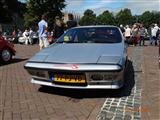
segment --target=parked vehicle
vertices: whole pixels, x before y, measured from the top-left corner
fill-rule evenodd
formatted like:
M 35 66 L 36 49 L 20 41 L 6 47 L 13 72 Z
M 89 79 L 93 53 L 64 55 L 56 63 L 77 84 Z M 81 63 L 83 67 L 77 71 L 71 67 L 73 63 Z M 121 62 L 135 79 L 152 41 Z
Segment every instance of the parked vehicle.
M 14 43 L 14 38 L 12 37 L 13 36 L 8 33 L 9 32 L 4 32 L 2 35 L 3 38 L 8 41 Z
M 29 37 L 29 32 L 28 35 L 23 35 L 18 38 L 18 42 L 21 44 L 26 44 L 26 41 L 28 41 L 31 43 L 29 44 L 34 44 L 38 43 L 39 38 L 38 37 L 38 33 L 37 32 L 33 32 L 31 37 L 30 35 Z M 29 39 L 30 39 L 31 40 L 29 40 Z
M 124 79 L 125 71 L 127 63 L 127 48 L 123 37 L 121 32 L 119 28 L 114 26 L 85 26 L 81 27 L 78 27 L 70 29 L 59 38 L 57 39 L 56 43 L 54 43 L 47 48 L 44 49 L 28 60 L 25 66 L 26 70 L 33 76 L 31 82 L 37 84 L 48 86 L 58 87 L 62 88 L 85 89 L 117 89 L 122 87 L 124 83 Z
M 12 56 L 14 56 L 16 52 L 15 48 L 14 50 L 14 45 L 8 41 L 6 40 L 1 36 L 0 37 L 0 61 L 3 62 L 9 62 L 12 58 Z
M 26 39 L 29 39 L 27 38 L 22 36 L 18 38 L 18 43 L 23 44 L 25 44 Z
M 27 30 L 25 30 L 22 35 L 22 36 L 18 38 L 18 42 L 21 44 L 26 44 L 27 45 L 30 39 L 29 36 L 29 31 Z M 30 42 L 31 44 L 31 41 Z

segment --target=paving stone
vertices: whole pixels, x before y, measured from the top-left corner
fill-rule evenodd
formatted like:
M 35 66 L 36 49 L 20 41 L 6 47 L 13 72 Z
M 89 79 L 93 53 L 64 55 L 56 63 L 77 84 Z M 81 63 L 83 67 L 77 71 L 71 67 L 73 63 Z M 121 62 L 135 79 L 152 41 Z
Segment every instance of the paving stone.
M 123 112 L 121 113 L 116 113 L 116 115 L 114 116 L 119 117 L 123 118 Z
M 134 112 L 134 116 L 140 116 L 140 112 Z
M 119 105 L 117 108 L 118 109 L 122 109 L 120 110 L 124 109 L 124 106 Z
M 109 109 L 109 107 L 104 107 L 103 109 L 104 111 L 108 111 Z
M 123 118 L 119 117 L 116 116 L 114 119 L 115 120 L 123 120 Z
M 118 99 L 113 99 L 114 101 L 111 100 L 111 98 L 106 100 L 107 103 L 109 99 L 109 102 L 113 102 L 111 104 L 111 106 L 108 112 L 110 111 L 115 113 L 114 118 L 114 120 L 117 119 L 117 120 L 119 119 L 130 120 L 135 116 L 133 115 L 137 115 L 138 114 L 134 114 L 135 110 L 134 107 L 139 107 L 141 104 L 141 82 L 140 82 L 142 73 L 141 64 L 142 63 L 136 60 L 139 59 L 141 54 L 142 49 L 137 47 L 137 48 L 133 50 L 132 58 L 134 70 L 135 70 L 135 85 L 131 92 L 130 96 L 122 97 Z M 117 108 L 112 107 L 115 106 L 118 105 Z M 127 91 L 126 89 L 125 91 Z
M 105 103 L 110 105 L 112 103 L 108 101 Z
M 116 110 L 116 114 L 120 114 L 123 113 L 123 110 Z
M 108 112 L 107 111 L 106 118 L 108 119 L 112 119 L 114 117 L 114 113 Z
M 117 103 L 113 102 L 112 104 L 113 106 L 117 106 Z
M 134 116 L 134 118 L 132 119 L 136 120 L 140 120 L 141 117 L 139 116 Z
M 111 106 L 109 110 L 112 112 L 115 112 L 117 107 Z
M 124 120 L 131 120 L 132 118 L 132 116 L 130 115 L 125 115 L 124 118 Z
M 123 106 L 127 103 L 122 102 L 121 101 L 119 105 Z
M 115 99 L 114 102 L 117 102 L 115 103 L 119 102 L 119 99 Z

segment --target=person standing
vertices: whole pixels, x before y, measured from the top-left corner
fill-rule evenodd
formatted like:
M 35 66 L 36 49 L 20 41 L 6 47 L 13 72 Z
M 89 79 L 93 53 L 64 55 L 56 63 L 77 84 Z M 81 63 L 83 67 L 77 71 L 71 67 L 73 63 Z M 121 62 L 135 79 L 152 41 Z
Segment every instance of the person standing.
M 137 40 L 137 36 L 139 29 L 138 31 L 138 26 L 135 24 L 134 23 L 132 30 L 131 29 L 132 33 L 132 41 L 134 46 L 136 46 L 138 42 Z
M 29 43 L 29 32 L 27 28 L 23 33 L 23 38 L 25 42 L 26 45 L 30 44 Z
M 157 32 L 159 28 L 156 23 L 155 25 L 151 32 L 152 34 L 152 39 L 154 40 L 155 44 L 156 47 L 157 43 Z
M 152 45 L 153 41 L 152 35 L 153 25 L 150 25 L 150 26 L 147 31 L 149 36 L 149 44 L 147 45 Z
M 122 24 L 120 25 L 120 29 L 123 35 L 125 34 L 125 30 Z
M 66 23 L 67 27 L 67 29 L 69 29 L 73 27 L 76 27 L 78 24 L 74 19 L 72 14 L 70 14 L 68 15 L 69 19 Z
M 17 43 L 18 42 L 17 37 L 17 30 L 15 28 L 12 33 L 12 39 L 14 43 Z
M 145 43 L 145 36 L 147 35 L 147 31 L 146 30 L 141 23 L 139 31 L 140 35 L 139 46 L 143 45 L 144 47 Z
M 64 27 L 59 17 L 57 15 L 55 19 L 54 30 L 54 36 L 55 38 L 59 38 L 64 32 Z
M 126 27 L 124 35 L 128 44 L 132 43 L 131 42 L 131 29 L 128 24 L 127 26 L 126 24 Z
M 22 36 L 22 31 L 20 29 L 16 30 L 18 31 L 17 36 L 18 38 Z
M 44 15 L 42 15 L 41 20 L 38 24 L 39 31 L 38 29 L 39 33 L 39 42 L 40 50 L 46 47 L 48 47 L 49 44 L 47 36 L 48 28 L 48 23 L 46 21 L 46 16 Z
M 29 33 L 29 42 L 32 46 L 33 42 L 33 32 L 32 28 L 30 28 Z

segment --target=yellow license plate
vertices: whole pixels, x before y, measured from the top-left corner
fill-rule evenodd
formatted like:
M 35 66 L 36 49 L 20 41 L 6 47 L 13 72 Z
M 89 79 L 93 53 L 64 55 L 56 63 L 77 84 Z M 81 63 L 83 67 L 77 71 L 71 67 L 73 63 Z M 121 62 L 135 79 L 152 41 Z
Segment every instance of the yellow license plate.
M 59 74 L 55 74 L 54 77 L 54 81 L 57 82 L 71 83 L 85 83 L 86 82 L 85 77 L 85 75 L 65 75 Z

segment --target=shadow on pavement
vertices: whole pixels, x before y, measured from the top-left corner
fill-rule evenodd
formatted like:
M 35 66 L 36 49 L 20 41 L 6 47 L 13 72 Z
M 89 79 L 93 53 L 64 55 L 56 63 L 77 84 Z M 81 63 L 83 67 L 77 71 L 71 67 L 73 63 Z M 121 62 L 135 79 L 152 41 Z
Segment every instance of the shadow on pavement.
M 124 87 L 121 88 L 117 90 L 107 89 L 106 90 L 102 89 L 98 90 L 100 89 L 85 90 L 83 89 L 77 90 L 79 89 L 66 89 L 58 88 L 43 86 L 39 88 L 39 91 L 42 92 L 46 93 L 59 95 L 66 96 L 73 98 L 79 99 L 86 98 L 118 98 L 126 96 L 129 96 L 131 93 L 132 88 L 133 88 L 135 83 L 134 76 L 134 71 L 133 66 L 131 61 L 128 62 L 128 67 L 127 67 L 125 80 Z
M 27 60 L 27 58 L 23 59 L 18 58 L 14 58 L 9 62 L 5 63 L 1 62 L 3 63 L 0 62 L 0 66 L 2 66 L 12 64 L 20 62 Z

